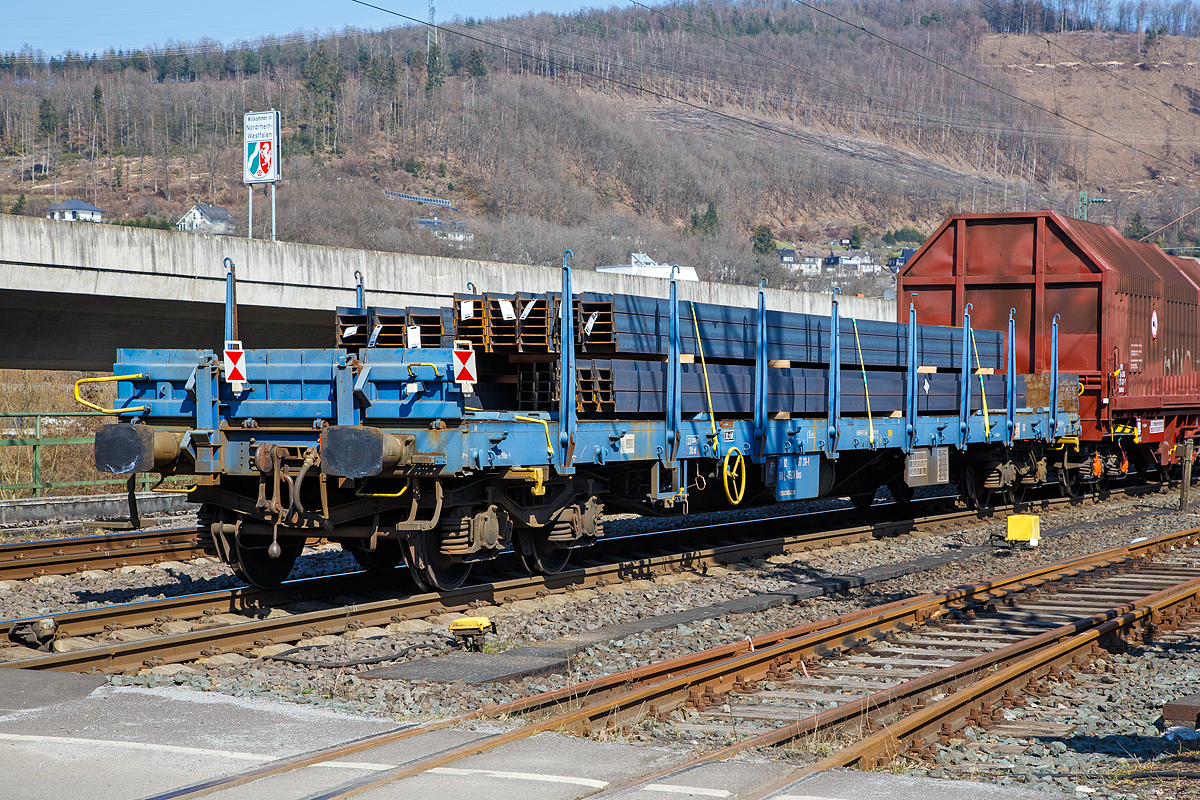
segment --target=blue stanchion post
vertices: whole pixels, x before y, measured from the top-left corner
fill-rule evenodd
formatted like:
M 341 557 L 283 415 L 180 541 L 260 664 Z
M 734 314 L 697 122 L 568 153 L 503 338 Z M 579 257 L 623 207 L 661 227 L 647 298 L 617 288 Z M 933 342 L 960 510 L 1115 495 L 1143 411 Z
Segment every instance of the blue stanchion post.
M 562 263 L 561 333 L 560 374 L 559 442 L 561 456 L 558 471 L 565 474 L 573 472 L 571 464 L 574 446 L 576 424 L 576 385 L 574 315 L 571 270 L 568 261 L 573 258 L 572 250 L 565 250 Z
M 666 443 L 662 460 L 666 468 L 675 470 L 678 451 L 682 412 L 681 391 L 681 346 L 679 328 L 679 307 L 677 277 L 680 268 L 674 264 L 671 271 L 669 298 L 669 331 L 667 377 L 667 415 L 665 435 Z
M 225 341 L 236 340 L 238 336 L 238 331 L 236 301 L 236 286 L 235 265 L 231 258 L 226 257 L 223 265 L 227 268 L 226 285 L 225 324 Z
M 755 458 L 762 458 L 765 448 L 768 385 L 767 374 L 767 351 L 765 309 L 765 287 L 768 281 L 764 277 L 760 283 L 758 294 L 758 312 L 756 334 L 755 394 L 754 409 L 754 436 Z
M 356 308 L 360 310 L 365 309 L 365 290 L 364 277 L 361 271 L 356 270 L 354 274 L 356 279 Z
M 837 299 L 841 288 L 834 286 L 831 311 L 829 376 L 828 417 L 826 452 L 830 458 L 836 458 L 838 450 L 838 428 L 840 419 L 841 401 L 840 336 L 839 304 Z
M 971 323 L 970 312 L 973 307 L 971 303 L 967 303 L 964 309 L 963 318 L 963 341 L 962 348 L 958 443 L 959 449 L 965 449 L 969 438 L 969 428 L 971 393 L 971 373 L 970 369 L 971 341 Z
M 1050 387 L 1050 403 L 1049 407 L 1050 421 L 1049 429 L 1052 437 L 1057 439 L 1058 433 L 1058 426 L 1057 415 L 1059 404 L 1059 356 L 1058 335 L 1060 314 L 1055 314 L 1052 321 Z
M 915 303 L 912 299 L 918 295 L 913 292 L 910 296 L 910 309 L 908 335 L 907 395 L 905 412 L 906 416 L 905 439 L 905 452 L 911 452 L 915 444 L 918 394 L 917 330 Z
M 1008 337 L 1007 362 L 1006 429 L 1005 444 L 1011 446 L 1015 437 L 1016 373 L 1015 350 L 1015 308 L 1010 308 L 1007 333 Z

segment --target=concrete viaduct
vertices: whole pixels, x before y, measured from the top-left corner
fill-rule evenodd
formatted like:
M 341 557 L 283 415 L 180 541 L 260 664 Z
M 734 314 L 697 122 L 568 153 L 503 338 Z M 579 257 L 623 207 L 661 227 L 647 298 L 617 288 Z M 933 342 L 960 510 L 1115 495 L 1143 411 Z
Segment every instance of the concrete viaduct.
M 356 250 L 0 215 L 0 368 L 110 371 L 118 348 L 221 348 L 225 289 L 224 257 L 232 258 L 237 267 L 240 335 L 247 348 L 333 347 L 335 307 L 355 305 L 355 270 L 365 275 L 368 305 L 391 307 L 448 305 L 454 292 L 465 292 L 470 281 L 482 292 L 549 291 L 562 287 L 559 269 L 463 259 Z M 667 281 L 582 271 L 575 272 L 576 290 L 666 297 Z M 755 287 L 701 282 L 680 285 L 683 299 L 755 307 L 757 300 Z M 829 295 L 768 290 L 768 308 L 828 315 Z M 842 314 L 865 319 L 895 319 L 894 303 L 875 299 L 844 298 Z

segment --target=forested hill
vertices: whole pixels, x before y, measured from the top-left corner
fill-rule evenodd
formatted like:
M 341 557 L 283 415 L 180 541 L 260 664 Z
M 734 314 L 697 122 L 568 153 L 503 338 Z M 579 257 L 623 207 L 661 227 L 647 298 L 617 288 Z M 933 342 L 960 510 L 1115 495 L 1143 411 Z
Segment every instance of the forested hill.
M 1040 42 L 1038 31 L 1068 43 L 1090 35 L 1144 52 L 1198 32 L 1200 19 L 1188 4 L 1138 5 L 1140 29 L 1164 20 L 1155 36 L 1118 32 L 1136 21 L 1121 3 L 1099 21 L 1063 6 L 924 0 L 808 3 L 748 1 L 657 5 L 443 24 L 438 45 L 426 48 L 427 27 L 401 18 L 388 31 L 289 36 L 228 45 L 207 41 L 128 52 L 55 55 L 25 52 L 0 56 L 0 199 L 8 210 L 25 193 L 25 213 L 37 213 L 57 196 L 85 198 L 119 217 L 177 216 L 195 202 L 222 204 L 244 221 L 239 155 L 242 113 L 276 107 L 282 112 L 284 176 L 279 192 L 281 239 L 412 252 L 447 252 L 447 243 L 413 227 L 414 216 L 433 216 L 429 208 L 382 197 L 383 188 L 448 199 L 475 235 L 471 256 L 550 264 L 569 246 L 584 266 L 627 262 L 630 251 L 646 251 L 661 261 L 694 264 L 713 279 L 785 281 L 771 256 L 752 253 L 752 231 L 765 223 L 782 241 L 820 242 L 857 224 L 869 239 L 908 225 L 927 230 L 949 211 L 1050 207 L 1073 210 L 1078 187 L 1096 183 L 1097 141 L 1065 118 L 1102 126 L 1103 108 L 1073 108 L 1068 98 L 1037 99 L 1038 82 L 986 55 L 996 40 Z M 1190 173 L 1167 166 L 1106 212 L 1167 219 L 1192 188 Z M 1193 156 L 1173 141 L 1158 141 L 1176 163 L 1190 164 Z M 1129 160 L 1139 181 L 1145 156 L 1115 151 Z M 1061 29 L 1119 29 L 1061 35 Z

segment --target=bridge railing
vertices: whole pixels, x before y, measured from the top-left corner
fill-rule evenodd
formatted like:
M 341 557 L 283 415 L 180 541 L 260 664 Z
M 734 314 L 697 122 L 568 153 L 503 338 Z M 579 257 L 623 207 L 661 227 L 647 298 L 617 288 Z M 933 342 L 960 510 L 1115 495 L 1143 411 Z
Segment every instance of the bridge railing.
M 99 412 L 85 411 L 53 412 L 0 412 L 0 499 L 14 499 L 18 497 L 44 497 L 46 493 L 57 494 L 65 489 L 75 493 L 91 493 L 102 487 L 118 487 L 113 491 L 126 489 L 127 479 L 117 476 L 102 479 L 44 480 L 50 478 L 99 474 L 92 465 L 93 426 L 82 418 L 106 417 Z M 138 489 L 145 490 L 155 482 L 155 476 L 143 475 L 138 477 Z M 50 435 L 44 435 L 48 428 Z

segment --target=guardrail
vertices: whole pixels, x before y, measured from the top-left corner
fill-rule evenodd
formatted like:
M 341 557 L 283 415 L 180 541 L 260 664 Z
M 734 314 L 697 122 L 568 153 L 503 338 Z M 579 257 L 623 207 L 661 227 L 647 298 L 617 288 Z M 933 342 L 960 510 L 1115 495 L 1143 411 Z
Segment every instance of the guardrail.
M 30 480 L 24 483 L 0 483 L 0 498 L 16 493 L 32 492 L 34 497 L 44 497 L 47 490 L 70 489 L 104 486 L 128 487 L 128 479 L 118 477 L 96 480 L 58 481 L 42 481 L 43 448 L 75 445 L 90 445 L 94 443 L 94 435 L 78 436 L 42 436 L 43 420 L 52 419 L 90 417 L 106 417 L 103 413 L 92 411 L 72 411 L 68 412 L 0 412 L 0 438 L 0 448 L 21 447 L 32 448 Z M 146 474 L 137 477 L 138 488 L 144 491 L 156 481 L 154 476 Z M 5 424 L 9 420 L 13 420 L 13 425 Z M 33 421 L 31 425 L 24 420 Z

